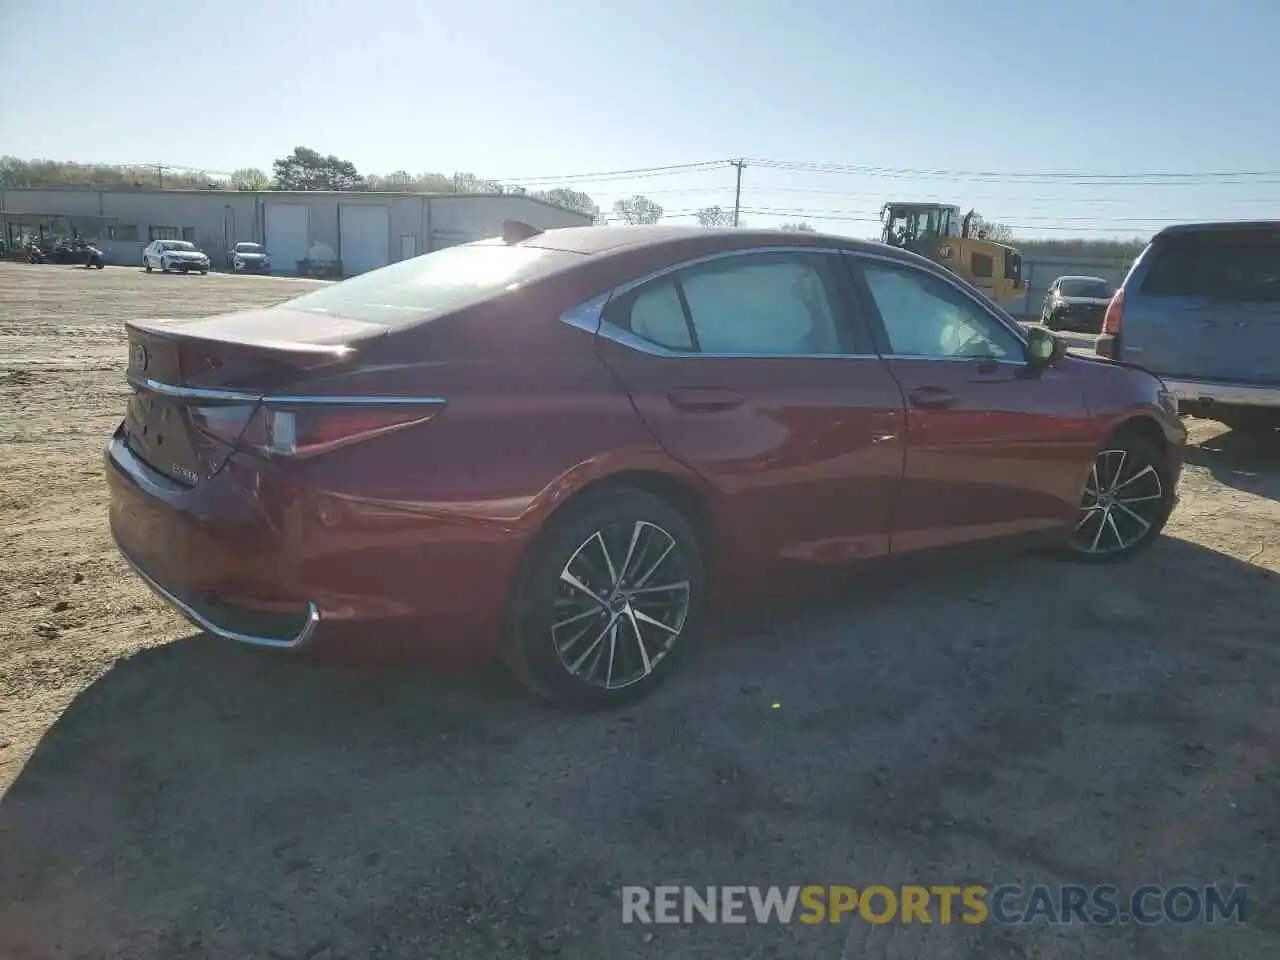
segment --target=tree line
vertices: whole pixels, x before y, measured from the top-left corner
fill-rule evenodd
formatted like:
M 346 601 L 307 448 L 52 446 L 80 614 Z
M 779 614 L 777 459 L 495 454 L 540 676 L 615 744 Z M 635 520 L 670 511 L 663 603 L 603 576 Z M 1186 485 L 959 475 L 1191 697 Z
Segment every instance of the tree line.
M 244 168 L 218 175 L 160 164 L 128 166 L 0 157 L 0 188 L 55 188 L 158 189 L 265 191 L 275 190 L 382 191 L 437 194 L 486 193 L 525 195 L 584 213 L 598 223 L 651 224 L 661 220 L 665 212 L 661 204 L 641 194 L 618 200 L 606 215 L 588 193 L 568 188 L 534 190 L 482 178 L 470 172 L 442 173 L 398 170 L 383 174 L 361 174 L 353 162 L 300 145 L 273 162 L 271 173 L 255 168 Z M 1015 244 L 1028 256 L 1090 257 L 1100 259 L 1133 259 L 1146 243 L 1145 238 L 1119 240 L 1014 238 L 1013 230 L 1004 224 L 986 223 L 988 238 Z M 700 225 L 710 227 L 734 225 L 733 211 L 710 205 L 693 214 Z M 814 231 L 813 227 L 804 221 L 781 224 L 783 230 Z

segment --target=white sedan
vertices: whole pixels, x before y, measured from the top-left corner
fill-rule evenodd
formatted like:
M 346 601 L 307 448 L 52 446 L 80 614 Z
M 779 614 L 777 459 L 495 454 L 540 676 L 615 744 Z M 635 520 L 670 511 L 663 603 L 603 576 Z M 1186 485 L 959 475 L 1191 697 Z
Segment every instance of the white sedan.
M 174 240 L 157 240 L 150 243 L 143 251 L 143 264 L 146 271 L 151 272 L 157 268 L 166 273 L 176 270 L 186 273 L 196 269 L 202 274 L 208 274 L 210 267 L 210 259 L 190 242 Z

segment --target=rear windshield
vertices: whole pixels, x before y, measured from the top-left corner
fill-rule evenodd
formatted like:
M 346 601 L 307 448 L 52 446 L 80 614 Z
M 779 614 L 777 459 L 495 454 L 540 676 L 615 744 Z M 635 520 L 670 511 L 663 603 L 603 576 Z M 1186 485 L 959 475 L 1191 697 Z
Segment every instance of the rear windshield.
M 389 326 L 402 326 L 468 306 L 529 281 L 584 261 L 581 255 L 558 250 L 508 245 L 499 241 L 482 241 L 447 248 L 393 264 L 317 290 L 281 304 L 281 308 L 329 314 Z
M 1280 233 L 1265 231 L 1175 236 L 1157 241 L 1151 265 L 1141 288 L 1143 295 L 1193 297 L 1240 302 L 1280 302 Z
M 1062 296 L 1088 298 L 1110 298 L 1112 292 L 1109 285 L 1105 281 L 1093 279 L 1067 279 L 1060 282 L 1059 290 Z
M 163 244 L 163 249 L 181 251 L 193 251 L 196 249 L 193 243 L 182 241 L 165 241 Z

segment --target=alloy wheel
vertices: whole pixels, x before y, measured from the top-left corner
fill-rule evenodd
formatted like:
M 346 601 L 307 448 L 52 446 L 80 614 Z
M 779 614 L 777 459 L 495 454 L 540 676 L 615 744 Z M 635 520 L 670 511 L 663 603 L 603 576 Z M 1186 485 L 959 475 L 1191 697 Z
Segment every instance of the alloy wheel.
M 551 630 L 554 647 L 563 667 L 580 681 L 604 690 L 620 690 L 649 676 L 671 649 L 684 628 L 690 609 L 690 577 L 684 552 L 674 535 L 654 523 L 640 520 L 630 524 L 615 524 L 599 529 L 578 546 L 561 571 L 554 600 Z
M 1079 514 L 1071 542 L 1076 549 L 1088 555 L 1118 554 L 1130 550 L 1161 525 L 1166 508 L 1166 496 L 1160 473 L 1153 464 L 1131 449 L 1107 449 L 1098 454 L 1086 484 Z

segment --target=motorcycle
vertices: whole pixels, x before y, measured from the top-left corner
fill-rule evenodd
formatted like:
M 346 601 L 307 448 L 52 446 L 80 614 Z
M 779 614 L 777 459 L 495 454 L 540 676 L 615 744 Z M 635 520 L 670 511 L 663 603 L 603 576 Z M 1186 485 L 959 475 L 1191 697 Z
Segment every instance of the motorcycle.
M 45 264 L 50 262 L 50 257 L 48 252 L 35 241 L 27 243 L 27 262 L 31 264 Z
M 86 259 L 85 263 L 86 269 L 97 269 L 102 270 L 105 266 L 105 260 L 103 252 L 98 248 L 91 244 L 87 244 L 85 251 Z

